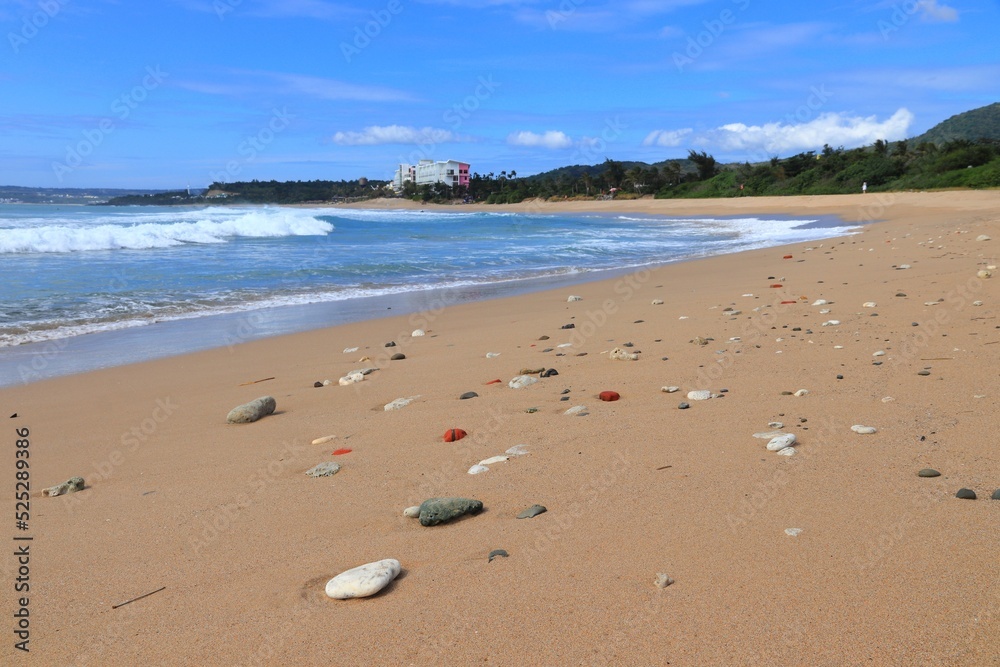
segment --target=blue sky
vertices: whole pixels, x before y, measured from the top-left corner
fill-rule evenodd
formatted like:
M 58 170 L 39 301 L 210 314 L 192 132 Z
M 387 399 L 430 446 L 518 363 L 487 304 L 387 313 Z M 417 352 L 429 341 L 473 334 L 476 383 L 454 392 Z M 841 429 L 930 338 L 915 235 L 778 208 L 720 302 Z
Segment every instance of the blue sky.
M 376 0 L 349 3 L 319 0 L 0 0 L 0 184 L 52 187 L 203 187 L 213 180 L 390 178 L 396 164 L 425 158 L 467 160 L 480 173 L 516 170 L 522 176 L 561 166 L 614 159 L 655 161 L 686 156 L 688 149 L 705 150 L 723 161 L 753 161 L 832 145 L 849 147 L 914 136 L 953 114 L 1000 100 L 1000 54 L 996 46 L 1000 9 L 999 0 L 933 0 L 801 2 L 742 0 Z

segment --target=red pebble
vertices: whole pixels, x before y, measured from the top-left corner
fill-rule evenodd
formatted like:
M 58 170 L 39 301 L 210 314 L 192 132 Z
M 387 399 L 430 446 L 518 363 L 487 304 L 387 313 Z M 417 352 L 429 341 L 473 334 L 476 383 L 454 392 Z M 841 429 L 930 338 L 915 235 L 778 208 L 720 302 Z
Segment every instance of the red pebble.
M 352 451 L 352 449 L 346 448 L 340 448 L 342 449 L 333 450 L 332 455 L 341 455 L 345 454 L 353 452 Z
M 608 402 L 617 401 L 620 399 L 620 394 L 616 392 L 612 391 L 604 391 L 599 394 L 600 400 Z
M 454 442 L 462 439 L 468 435 L 466 431 L 461 429 L 450 429 L 446 431 L 443 437 L 444 442 Z
M 791 255 L 784 255 L 783 259 L 791 259 L 794 257 Z
M 498 384 L 502 383 L 502 380 L 498 379 L 495 379 L 484 384 L 489 385 Z
M 771 288 L 781 288 L 783 285 L 779 283 L 775 283 L 770 285 Z

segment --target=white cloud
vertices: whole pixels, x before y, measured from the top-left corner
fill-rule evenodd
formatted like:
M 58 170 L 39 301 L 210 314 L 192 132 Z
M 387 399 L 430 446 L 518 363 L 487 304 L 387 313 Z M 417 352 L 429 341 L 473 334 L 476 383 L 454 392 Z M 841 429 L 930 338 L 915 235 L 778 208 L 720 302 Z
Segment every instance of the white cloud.
M 741 123 L 730 123 L 708 131 L 696 134 L 689 128 L 677 130 L 658 130 L 651 132 L 643 143 L 648 146 L 679 146 L 683 142 L 690 146 L 705 146 L 732 152 L 741 151 L 761 152 L 780 155 L 803 150 L 816 150 L 824 145 L 854 147 L 869 145 L 879 139 L 890 141 L 905 139 L 915 116 L 907 109 L 901 108 L 888 119 L 880 122 L 876 116 L 861 117 L 835 113 L 825 113 L 812 120 L 797 124 L 789 124 L 778 122 L 761 125 L 748 125 Z
M 954 8 L 950 6 L 942 4 L 938 4 L 937 0 L 917 0 L 917 9 L 924 20 L 932 22 L 957 22 L 959 19 L 958 11 Z
M 365 128 L 360 132 L 338 132 L 332 137 L 335 144 L 346 146 L 396 144 L 437 144 L 457 141 L 458 137 L 452 131 L 430 127 L 418 128 L 408 126 L 391 125 L 387 126 L 370 126 Z
M 649 133 L 643 142 L 644 146 L 676 147 L 682 145 L 688 136 L 692 134 L 693 130 L 689 128 L 684 128 L 679 130 L 655 130 Z
M 315 99 L 339 101 L 348 100 L 374 102 L 415 101 L 414 97 L 407 92 L 380 86 L 359 84 L 308 75 L 278 72 L 237 70 L 227 70 L 210 81 L 180 81 L 175 84 L 185 89 L 208 94 L 241 97 L 266 94 L 298 95 Z
M 563 149 L 571 147 L 573 143 L 572 139 L 563 132 L 550 130 L 542 134 L 526 131 L 511 133 L 507 138 L 507 143 L 511 145 L 530 147 L 540 147 L 552 149 Z

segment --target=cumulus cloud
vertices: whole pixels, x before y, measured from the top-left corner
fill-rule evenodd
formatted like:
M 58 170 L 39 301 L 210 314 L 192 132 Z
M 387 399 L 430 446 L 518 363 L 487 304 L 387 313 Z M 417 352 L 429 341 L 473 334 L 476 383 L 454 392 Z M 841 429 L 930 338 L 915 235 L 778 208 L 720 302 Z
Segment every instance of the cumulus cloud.
M 370 126 L 365 128 L 360 132 L 351 131 L 347 132 L 338 132 L 332 137 L 335 144 L 346 146 L 396 144 L 436 144 L 457 141 L 459 137 L 449 130 L 428 127 L 418 128 L 409 126 L 389 125 L 387 126 Z
M 917 9 L 924 20 L 932 22 L 955 22 L 959 20 L 958 11 L 954 8 L 950 6 L 942 4 L 938 4 L 937 0 L 918 0 L 917 5 Z
M 826 144 L 833 146 L 857 147 L 873 143 L 879 139 L 890 141 L 904 139 L 915 117 L 908 109 L 902 108 L 883 121 L 879 121 L 876 116 L 861 117 L 835 113 L 825 113 L 810 121 L 796 124 L 778 122 L 761 125 L 748 125 L 741 123 L 727 124 L 706 132 L 695 134 L 691 128 L 667 131 L 659 130 L 649 133 L 643 145 L 674 146 L 682 144 L 711 147 L 727 151 L 748 151 L 779 155 L 804 150 L 815 150 Z
M 530 131 L 523 131 L 512 133 L 507 137 L 507 143 L 511 145 L 529 147 L 539 147 L 551 149 L 563 149 L 571 147 L 573 143 L 572 139 L 563 132 L 551 130 L 542 134 L 538 134 Z

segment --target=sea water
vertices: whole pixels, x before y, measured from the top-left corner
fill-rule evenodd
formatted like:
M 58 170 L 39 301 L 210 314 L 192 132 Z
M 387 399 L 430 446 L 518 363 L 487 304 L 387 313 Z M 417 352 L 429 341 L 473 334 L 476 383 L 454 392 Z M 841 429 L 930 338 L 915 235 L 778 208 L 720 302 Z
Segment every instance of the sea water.
M 0 278 L 5 289 L 0 312 L 0 386 L 317 327 L 420 309 L 428 303 L 426 295 L 448 290 L 452 303 L 582 282 L 605 274 L 684 259 L 824 238 L 847 233 L 849 226 L 836 219 L 776 217 L 693 218 L 630 214 L 541 214 L 497 212 L 360 210 L 340 208 L 236 207 L 139 207 L 0 205 Z

